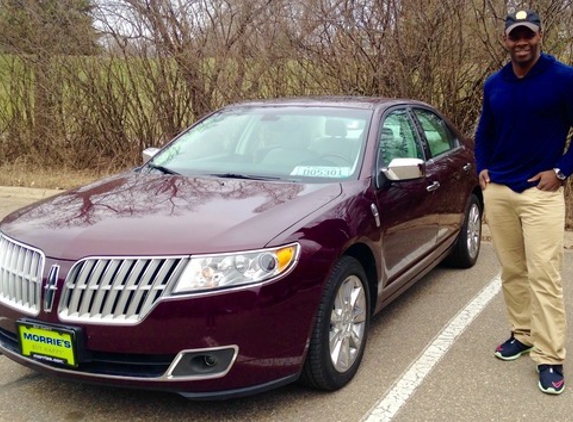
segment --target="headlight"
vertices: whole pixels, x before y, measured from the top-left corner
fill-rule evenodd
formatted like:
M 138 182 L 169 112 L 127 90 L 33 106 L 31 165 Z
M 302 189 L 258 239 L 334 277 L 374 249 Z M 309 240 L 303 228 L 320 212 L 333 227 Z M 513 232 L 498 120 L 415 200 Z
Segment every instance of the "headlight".
M 237 287 L 243 285 L 263 282 L 277 277 L 290 271 L 297 264 L 300 246 L 296 243 L 282 247 L 236 253 L 192 256 L 186 267 L 171 291 L 172 294 L 190 293 L 217 289 Z

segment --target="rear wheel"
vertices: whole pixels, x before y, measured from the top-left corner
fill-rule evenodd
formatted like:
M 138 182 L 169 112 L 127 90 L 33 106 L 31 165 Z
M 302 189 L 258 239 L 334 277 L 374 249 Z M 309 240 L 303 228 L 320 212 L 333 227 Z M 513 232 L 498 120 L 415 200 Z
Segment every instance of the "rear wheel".
M 326 285 L 318 312 L 301 378 L 302 382 L 313 388 L 330 391 L 339 389 L 348 383 L 354 376 L 357 371 L 361 361 L 366 343 L 367 333 L 370 317 L 370 299 L 365 273 L 360 263 L 352 257 L 342 257 L 336 265 Z
M 450 266 L 460 268 L 471 268 L 476 262 L 480 251 L 482 231 L 482 208 L 476 195 L 472 193 L 469 204 L 466 210 L 465 219 L 456 243 L 449 256 L 446 258 L 445 263 Z

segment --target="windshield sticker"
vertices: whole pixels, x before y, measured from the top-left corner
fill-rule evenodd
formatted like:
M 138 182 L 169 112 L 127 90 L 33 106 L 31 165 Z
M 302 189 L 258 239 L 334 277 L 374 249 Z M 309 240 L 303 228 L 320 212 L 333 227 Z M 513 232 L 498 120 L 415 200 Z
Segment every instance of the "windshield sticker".
M 343 178 L 351 176 L 351 168 L 349 167 L 316 166 L 298 166 L 293 169 L 290 175 L 297 176 L 315 177 L 332 178 Z

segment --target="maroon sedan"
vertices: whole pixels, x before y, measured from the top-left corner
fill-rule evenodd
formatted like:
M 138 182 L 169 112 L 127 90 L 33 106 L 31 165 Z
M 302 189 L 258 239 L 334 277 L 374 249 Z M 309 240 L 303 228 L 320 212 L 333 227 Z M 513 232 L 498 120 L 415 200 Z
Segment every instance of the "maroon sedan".
M 148 160 L 142 167 L 56 196 L 14 212 L 0 223 L 0 351 L 9 358 L 43 373 L 81 381 L 178 392 L 188 398 L 223 398 L 255 393 L 299 380 L 317 389 L 334 390 L 345 386 L 357 372 L 365 348 L 369 319 L 442 261 L 461 268 L 471 267 L 478 257 L 481 237 L 482 198 L 475 172 L 472 144 L 432 107 L 417 101 L 374 98 L 341 97 L 250 102 L 228 106 L 209 115 L 162 148 L 143 151 Z

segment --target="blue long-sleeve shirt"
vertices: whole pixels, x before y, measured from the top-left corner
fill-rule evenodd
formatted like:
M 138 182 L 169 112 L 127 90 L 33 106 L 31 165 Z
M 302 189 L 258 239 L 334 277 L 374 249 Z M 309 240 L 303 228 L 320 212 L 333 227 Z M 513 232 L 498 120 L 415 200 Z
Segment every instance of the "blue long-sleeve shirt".
M 516 192 L 521 192 L 538 183 L 526 181 L 540 172 L 558 168 L 567 176 L 573 174 L 573 145 L 565 154 L 566 137 L 573 124 L 573 68 L 558 61 L 552 56 L 543 53 L 532 69 L 521 79 L 515 75 L 510 63 L 488 78 L 484 86 L 484 98 L 482 111 L 475 137 L 475 150 L 478 173 L 487 168 L 492 182 L 506 185 Z

